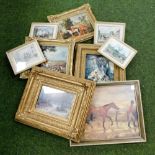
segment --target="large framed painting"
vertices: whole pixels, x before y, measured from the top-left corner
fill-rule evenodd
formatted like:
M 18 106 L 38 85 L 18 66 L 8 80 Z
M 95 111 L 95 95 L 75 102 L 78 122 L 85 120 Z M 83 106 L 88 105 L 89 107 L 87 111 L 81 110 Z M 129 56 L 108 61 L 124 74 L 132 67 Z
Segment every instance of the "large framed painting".
M 94 95 L 93 100 L 90 106 L 86 121 L 85 132 L 82 138 L 80 143 L 75 143 L 70 140 L 70 145 L 73 146 L 97 145 L 112 144 L 125 143 L 129 143 L 146 142 L 145 126 L 144 124 L 143 111 L 141 97 L 140 86 L 139 81 L 135 81 L 113 82 L 101 84 L 96 87 Z
M 93 37 L 94 33 L 94 25 L 96 20 L 95 17 L 92 12 L 91 8 L 89 4 L 85 4 L 75 9 L 73 9 L 69 11 L 54 15 L 50 15 L 47 17 L 49 22 L 54 22 L 59 23 L 59 34 L 58 38 L 63 39 L 71 40 L 75 40 L 77 42 L 81 42 L 85 40 L 87 40 Z
M 61 136 L 65 138 L 70 139 L 76 142 L 79 142 L 81 137 L 84 133 L 85 123 L 90 104 L 94 91 L 95 87 L 95 83 L 91 81 L 83 79 L 77 78 L 64 74 L 50 71 L 44 68 L 34 67 L 31 72 L 25 89 L 19 106 L 15 117 L 16 121 L 20 122 L 38 129 Z
M 85 44 L 78 44 L 77 49 L 76 59 L 75 70 L 75 76 L 83 78 L 94 81 L 98 84 L 110 81 L 122 81 L 126 79 L 126 71 L 117 66 L 113 63 L 107 59 L 99 53 L 96 51 L 98 50 L 100 46 L 99 45 Z

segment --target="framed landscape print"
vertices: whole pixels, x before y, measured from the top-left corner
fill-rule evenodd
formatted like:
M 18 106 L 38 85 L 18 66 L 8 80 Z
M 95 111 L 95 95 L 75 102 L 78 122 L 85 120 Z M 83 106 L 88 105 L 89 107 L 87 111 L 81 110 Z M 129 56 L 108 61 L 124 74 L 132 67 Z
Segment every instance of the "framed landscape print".
M 101 84 L 96 87 L 94 95 L 93 100 L 90 106 L 86 121 L 85 132 L 80 142 L 81 143 L 75 143 L 70 140 L 70 145 L 73 146 L 97 145 L 110 144 L 127 143 L 146 142 L 145 125 L 144 126 L 143 110 L 142 105 L 140 88 L 139 81 L 135 81 L 113 82 Z
M 22 123 L 56 135 L 61 136 L 65 138 L 70 139 L 76 142 L 79 142 L 82 135 L 83 135 L 85 127 L 85 123 L 88 111 L 92 97 L 95 87 L 95 83 L 91 81 L 83 79 L 77 78 L 64 74 L 50 71 L 44 68 L 36 67 L 32 69 L 25 90 L 15 117 L 16 121 L 20 122 Z
M 75 40 L 75 42 L 80 42 L 86 40 L 87 40 L 93 37 L 94 33 L 94 29 L 95 17 L 92 12 L 89 4 L 85 4 L 80 7 L 72 10 L 55 15 L 51 15 L 47 17 L 49 22 L 55 22 L 59 23 L 59 32 L 60 36 L 58 38 L 64 39 L 68 39 Z
M 131 61 L 136 54 L 138 52 L 130 46 L 119 40 L 115 38 L 112 37 L 106 41 L 99 49 L 98 52 L 110 60 L 114 63 L 116 64 L 123 69 L 125 69 Z
M 6 52 L 8 58 L 12 67 L 13 71 L 15 75 L 20 73 L 31 68 L 36 65 L 40 64 L 46 61 L 46 60 L 43 54 L 37 41 L 35 40 L 33 40 L 28 43 L 26 43 L 15 48 Z
M 97 44 L 102 45 L 105 41 L 111 37 L 114 37 L 122 41 L 124 41 L 125 35 L 125 29 L 126 25 L 125 23 L 121 23 L 107 22 L 102 22 L 99 21 L 95 22 L 94 38 L 94 44 Z
M 29 37 L 30 37 L 38 39 L 43 39 L 52 40 L 57 38 L 58 30 L 58 24 L 56 23 L 32 23 L 31 25 L 30 34 L 29 32 Z
M 74 49 L 75 43 L 74 41 L 56 40 L 53 40 L 49 41 L 38 41 L 42 51 L 47 61 L 46 62 L 41 64 L 40 67 L 43 67 L 53 71 L 64 73 L 70 75 L 74 74 L 73 73 L 73 61 Z M 21 78 L 28 78 L 30 71 L 26 71 L 26 72 L 21 73 Z M 26 38 L 26 42 L 31 40 L 31 38 L 27 37 Z
M 100 46 L 99 45 L 85 44 L 78 44 L 77 51 L 76 61 L 75 70 L 75 76 L 83 78 L 94 81 L 98 84 L 110 81 L 115 81 L 126 80 L 126 71 L 117 66 L 113 63 L 104 57 L 99 53 L 96 51 L 98 50 Z

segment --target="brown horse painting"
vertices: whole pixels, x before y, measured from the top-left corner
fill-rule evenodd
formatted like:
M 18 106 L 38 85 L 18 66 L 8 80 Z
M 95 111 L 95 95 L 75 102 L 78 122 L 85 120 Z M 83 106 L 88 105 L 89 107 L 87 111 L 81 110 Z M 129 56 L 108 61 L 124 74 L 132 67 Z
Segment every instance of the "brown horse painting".
M 103 128 L 105 132 L 106 128 L 105 130 L 105 123 L 107 117 L 111 122 L 111 125 L 113 125 L 113 121 L 111 117 L 111 116 L 108 115 L 108 113 L 110 109 L 115 109 L 116 111 L 116 113 L 115 120 L 117 124 L 117 115 L 119 108 L 120 107 L 116 106 L 116 104 L 112 102 L 113 103 L 110 103 L 100 107 L 96 107 L 92 106 L 90 107 L 88 116 L 87 117 L 86 123 L 88 124 L 92 127 L 91 123 L 95 118 L 96 120 L 96 116 L 100 116 L 102 118 L 103 124 Z

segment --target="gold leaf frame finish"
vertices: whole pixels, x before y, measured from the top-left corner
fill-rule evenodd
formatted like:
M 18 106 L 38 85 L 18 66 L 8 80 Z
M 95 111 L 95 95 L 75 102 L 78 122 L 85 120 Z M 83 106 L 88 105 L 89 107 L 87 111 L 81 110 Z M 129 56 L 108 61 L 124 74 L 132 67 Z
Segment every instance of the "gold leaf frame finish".
M 86 56 L 87 54 L 98 55 L 102 55 L 96 51 L 101 47 L 99 45 L 85 44 L 78 44 L 77 48 L 76 59 L 75 70 L 75 74 L 73 74 L 77 77 L 85 78 L 85 72 Z M 126 71 L 122 69 L 114 64 L 114 81 L 122 81 L 126 80 Z
M 68 56 L 66 64 L 67 64 L 66 70 L 66 74 L 69 75 L 73 75 L 73 64 L 74 50 L 75 42 L 73 41 L 57 40 L 45 40 L 47 41 L 43 40 L 45 41 L 41 40 L 38 40 L 39 45 L 51 45 L 53 46 L 57 45 L 64 46 L 68 47 Z M 30 69 L 29 71 L 26 71 L 20 74 L 20 78 L 23 79 L 27 79 L 30 73 Z M 26 37 L 25 40 L 25 42 L 28 42 L 32 40 L 32 38 L 30 37 Z
M 70 141 L 70 145 L 71 147 L 76 146 L 83 146 L 100 145 L 113 144 L 130 143 L 142 143 L 147 141 L 145 129 L 145 126 L 143 112 L 143 108 L 141 96 L 140 84 L 139 80 L 131 80 L 127 81 L 117 81 L 113 82 L 103 83 L 97 86 L 97 87 L 108 86 L 115 86 L 128 85 L 135 86 L 135 96 L 137 104 L 138 118 L 138 124 L 140 132 L 140 133 L 139 137 L 124 138 L 108 140 L 81 140 L 80 143 L 76 143 L 72 141 Z
M 94 15 L 93 14 L 93 13 L 89 4 L 85 4 L 75 9 L 72 9 L 72 10 L 60 13 L 61 14 L 51 15 L 47 16 L 48 21 L 51 22 L 59 22 L 63 20 L 74 16 L 82 13 L 86 13 L 86 15 L 87 15 L 90 22 L 94 30 L 94 28 L 96 19 Z M 92 39 L 94 35 L 94 31 L 92 32 L 91 32 L 87 34 L 85 34 L 81 36 L 76 37 L 72 40 L 75 40 L 75 42 L 80 42 L 91 39 L 91 37 Z M 61 35 L 60 34 L 59 32 L 58 37 L 59 39 L 63 39 Z M 66 39 L 66 40 L 70 40 L 73 38 L 68 38 L 70 39 Z
M 22 123 L 47 132 L 52 133 L 56 135 L 61 136 L 65 138 L 70 139 L 76 142 L 79 142 L 82 135 L 83 135 L 84 131 L 85 123 L 88 110 L 91 100 L 95 87 L 95 83 L 90 81 L 78 78 L 77 78 L 60 73 L 53 72 L 38 67 L 34 67 L 31 72 L 23 95 L 20 104 L 16 113 L 15 120 Z M 75 94 L 76 97 L 74 98 L 68 119 L 66 119 L 62 117 L 54 115 L 50 115 L 40 112 L 36 111 L 35 106 L 42 86 L 47 86 L 53 88 L 54 88 Z

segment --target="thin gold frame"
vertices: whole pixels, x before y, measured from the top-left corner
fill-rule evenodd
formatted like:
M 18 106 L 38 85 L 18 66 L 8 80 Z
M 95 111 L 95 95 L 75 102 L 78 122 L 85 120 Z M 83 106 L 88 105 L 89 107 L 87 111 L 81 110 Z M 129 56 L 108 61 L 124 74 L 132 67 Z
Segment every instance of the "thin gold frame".
M 140 134 L 139 138 L 135 137 L 136 138 L 125 138 L 121 139 L 107 140 L 90 140 L 84 141 L 84 140 L 79 143 L 76 143 L 72 141 L 70 141 L 70 146 L 81 146 L 96 145 L 100 145 L 113 144 L 130 143 L 136 143 L 145 142 L 147 141 L 145 129 L 145 126 L 143 112 L 142 100 L 141 97 L 140 84 L 139 80 L 132 80 L 128 81 L 118 81 L 106 83 L 101 84 L 96 87 L 109 86 L 130 85 L 134 85 L 135 87 L 135 95 L 137 103 L 138 118 Z
M 78 78 L 60 73 L 52 72 L 42 68 L 36 67 L 34 68 L 33 68 L 31 72 L 25 89 L 18 109 L 15 116 L 15 120 L 22 123 L 47 132 L 52 133 L 56 135 L 61 136 L 65 138 L 70 139 L 76 142 L 79 142 L 82 135 L 83 135 L 84 131 L 85 123 L 88 110 L 95 87 L 95 83 L 94 82 Z M 66 119 L 62 117 L 54 115 L 49 115 L 35 110 L 35 106 L 42 86 L 46 86 L 54 88 L 75 94 L 76 98 L 75 96 L 69 115 L 68 119 Z
M 107 22 L 97 21 L 95 22 L 94 35 L 94 44 L 101 45 L 104 43 L 102 42 L 98 42 L 98 38 L 97 40 L 98 36 L 97 38 L 98 34 L 98 25 L 102 25 L 112 27 L 117 27 L 115 26 L 123 28 L 122 29 L 122 35 L 120 36 L 120 40 L 123 41 L 124 41 L 125 37 L 125 33 L 126 23 L 111 22 Z
M 110 60 L 117 65 L 123 69 L 127 69 L 126 68 L 131 61 L 137 53 L 137 50 L 133 49 L 133 48 L 122 41 L 121 41 L 114 37 L 109 38 L 106 42 L 105 40 L 105 43 L 99 48 L 98 52 L 104 56 L 108 59 Z M 114 41 L 121 44 L 127 48 L 130 49 L 131 52 L 128 57 L 123 64 L 122 64 L 114 58 L 108 54 L 109 53 L 104 52 L 105 48 L 109 45 L 108 44 L 112 43 L 112 41 Z
M 43 54 L 37 41 L 38 40 L 33 39 L 29 42 L 21 45 L 6 52 L 6 54 L 12 67 L 14 74 L 16 75 L 29 69 L 35 66 L 36 65 L 38 65 L 46 61 L 46 60 Z M 19 71 L 17 71 L 15 67 L 16 67 L 16 63 L 14 58 L 13 57 L 13 53 L 20 49 L 23 50 L 21 49 L 31 44 L 35 44 L 35 45 L 37 49 L 38 54 L 39 54 L 42 59 L 42 61 L 40 58 L 40 60 L 33 63 L 29 64 L 29 66 L 25 67 L 26 68 Z
M 66 64 L 67 62 L 66 73 L 68 75 L 73 75 L 73 64 L 74 50 L 75 42 L 73 41 L 57 40 L 49 40 L 51 41 L 47 40 L 49 41 L 45 40 L 47 41 L 43 40 L 45 41 L 41 40 L 38 40 L 40 46 L 41 45 L 51 45 L 55 46 L 53 45 L 67 46 L 68 48 L 68 56 L 67 60 Z M 20 74 L 20 78 L 25 79 L 27 79 L 30 73 L 30 69 L 29 71 L 26 71 Z M 30 37 L 26 37 L 25 40 L 25 42 L 31 41 L 33 39 Z
M 98 50 L 100 46 L 99 45 L 85 44 L 78 44 L 77 49 L 76 58 L 75 71 L 74 75 L 77 77 L 85 78 L 85 70 L 86 54 L 100 55 L 101 54 L 96 51 Z M 126 71 L 115 65 L 114 66 L 114 81 L 122 81 L 126 80 Z
M 60 13 L 61 14 L 51 15 L 47 16 L 48 21 L 51 22 L 60 22 L 60 21 L 70 17 L 72 17 L 76 15 L 81 14 L 83 12 L 84 14 L 85 12 L 88 17 L 93 28 L 94 29 L 96 19 L 94 15 L 93 14 L 93 13 L 89 4 L 85 4 L 75 9 L 72 9 L 72 10 Z M 83 41 L 91 39 L 94 35 L 94 30 L 93 32 L 77 37 L 74 38 L 75 42 L 83 42 Z M 58 38 L 61 39 L 63 39 L 61 35 L 59 34 Z M 68 40 L 72 40 L 72 38 L 68 38 L 70 39 L 65 39 Z
M 45 23 L 33 22 L 31 25 L 29 36 L 29 37 L 34 38 L 38 40 L 38 39 L 43 40 L 52 40 L 57 39 L 58 33 L 58 23 Z M 33 35 L 35 25 L 36 26 L 51 26 L 55 27 L 54 30 L 53 34 L 53 38 L 51 39 L 47 38 L 35 37 Z

